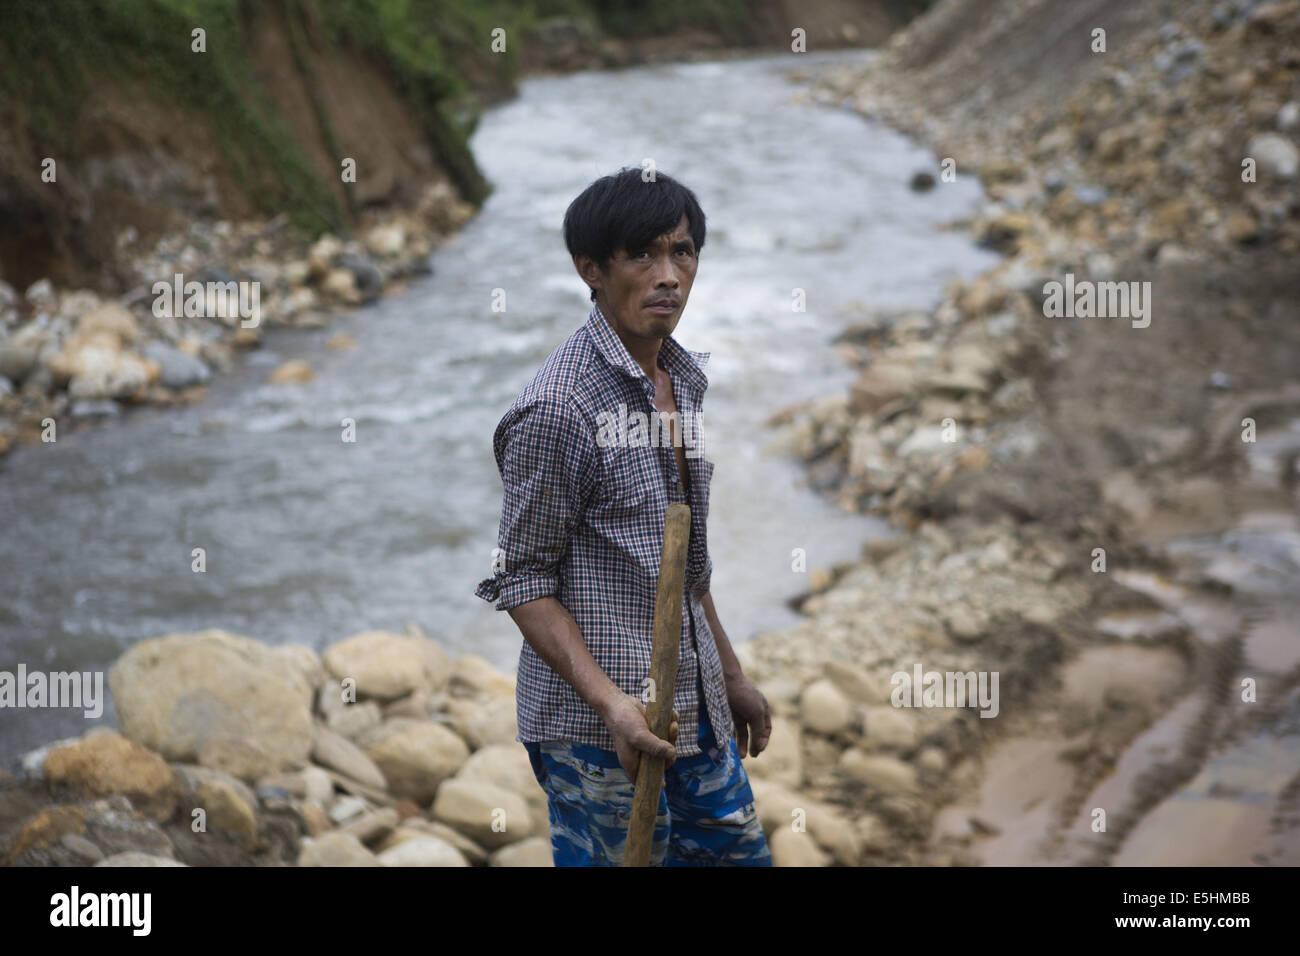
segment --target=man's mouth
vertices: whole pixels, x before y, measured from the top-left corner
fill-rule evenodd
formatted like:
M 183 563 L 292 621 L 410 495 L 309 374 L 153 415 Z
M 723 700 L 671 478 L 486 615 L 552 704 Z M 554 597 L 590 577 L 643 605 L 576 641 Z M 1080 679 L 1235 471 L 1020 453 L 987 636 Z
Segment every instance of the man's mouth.
M 647 306 L 648 310 L 667 314 L 676 311 L 680 304 L 675 300 L 662 299 L 654 301 Z

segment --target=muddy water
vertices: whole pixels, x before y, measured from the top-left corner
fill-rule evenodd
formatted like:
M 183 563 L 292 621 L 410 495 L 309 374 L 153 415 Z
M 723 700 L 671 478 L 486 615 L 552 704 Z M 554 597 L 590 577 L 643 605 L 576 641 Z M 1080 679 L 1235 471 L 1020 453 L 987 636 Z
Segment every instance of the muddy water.
M 567 202 L 598 175 L 648 159 L 693 186 L 709 219 L 699 274 L 676 336 L 688 347 L 712 352 L 704 424 L 715 469 L 710 527 L 715 599 L 724 627 L 737 642 L 795 620 L 785 601 L 805 588 L 806 574 L 791 573 L 791 551 L 803 548 L 810 571 L 854 557 L 878 524 L 842 513 L 805 486 L 801 466 L 766 453 L 765 417 L 796 400 L 843 392 L 850 375 L 831 340 L 866 307 L 931 306 L 947 278 L 974 276 L 996 260 L 944 225 L 971 213 L 980 189 L 969 177 L 919 195 L 907 189 L 912 172 L 935 158 L 907 139 L 842 110 L 815 105 L 785 78 L 786 58 L 668 66 L 526 81 L 517 100 L 484 116 L 472 145 L 495 191 L 476 220 L 433 257 L 434 276 L 324 331 L 269 330 L 263 347 L 191 409 L 137 411 L 119 423 L 8 457 L 0 484 L 0 669 L 101 670 L 140 638 L 213 626 L 274 642 L 299 642 L 318 648 L 361 630 L 417 623 L 455 652 L 475 651 L 512 670 L 521 641 L 509 619 L 473 596 L 475 582 L 489 572 L 502 492 L 491 451 L 491 429 L 540 363 L 587 316 L 587 293 L 566 257 L 559 229 Z M 86 721 L 65 711 L 6 711 L 0 718 L 0 764 L 49 739 L 85 732 Z M 307 386 L 263 385 L 268 369 L 289 358 L 305 358 L 318 374 Z M 324 338 L 346 330 L 360 346 L 346 353 L 326 350 Z M 357 443 L 339 442 L 341 418 L 357 422 Z M 207 549 L 207 572 L 190 571 L 194 547 Z M 807 312 L 791 311 L 795 288 L 806 290 Z M 506 312 L 492 312 L 493 290 L 506 290 Z

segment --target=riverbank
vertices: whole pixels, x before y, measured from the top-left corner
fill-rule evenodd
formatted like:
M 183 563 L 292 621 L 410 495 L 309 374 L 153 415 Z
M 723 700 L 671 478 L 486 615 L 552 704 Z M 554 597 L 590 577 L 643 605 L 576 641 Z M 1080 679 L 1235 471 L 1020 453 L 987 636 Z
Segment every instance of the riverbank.
M 575 5 L 572 17 L 537 18 L 534 12 L 451 3 L 434 24 L 420 22 L 416 10 L 381 16 L 363 0 L 322 6 L 300 1 L 234 18 L 221 0 L 190 10 L 151 0 L 152 19 L 139 11 L 106 9 L 93 29 L 75 4 L 22 11 L 0 43 L 12 64 L 56 61 L 70 44 L 77 48 L 64 85 L 45 82 L 52 70 L 0 69 L 0 112 L 16 133 L 0 140 L 0 166 L 37 172 L 0 181 L 0 216 L 15 224 L 0 242 L 0 459 L 13 448 L 41 443 L 137 406 L 199 402 L 211 377 L 228 369 L 239 350 L 255 347 L 265 326 L 327 326 L 330 314 L 370 302 L 427 270 L 428 254 L 470 218 L 489 190 L 467 146 L 482 109 L 512 96 L 520 76 L 713 57 L 727 58 L 785 46 L 795 21 L 814 50 L 881 41 L 927 0 L 858 5 L 816 4 L 793 17 L 780 2 L 725 3 L 704 13 L 687 4 L 632 12 Z M 201 284 L 182 314 L 168 315 L 154 283 Z M 311 371 L 292 363 L 268 381 L 303 381 Z M 502 45 L 486 52 L 472 37 L 502 31 Z M 258 316 L 241 315 L 226 300 L 256 300 Z M 207 25 L 179 48 L 195 14 Z
M 402 288 L 409 279 L 429 274 L 428 256 L 474 215 L 446 179 L 435 179 L 410 208 L 365 215 L 354 239 L 346 240 L 327 232 L 311 243 L 287 225 L 285 217 L 236 223 L 199 221 L 188 232 L 169 234 L 147 249 L 136 249 L 130 229 L 123 234 L 118 269 L 131 275 L 131 291 L 115 298 L 86 289 L 58 289 L 44 279 L 20 293 L 0 281 L 0 310 L 18 327 L 0 343 L 0 453 L 17 446 L 53 441 L 90 422 L 114 418 L 133 406 L 186 404 L 201 401 L 211 376 L 230 370 L 240 351 L 257 348 L 265 328 L 280 326 L 311 328 L 329 326 L 332 316 L 361 307 Z M 290 360 L 268 374 L 267 382 L 288 384 L 308 380 L 313 373 L 303 362 Z M 348 336 L 337 336 L 335 346 L 348 348 Z
M 816 584 L 802 627 L 747 644 L 741 658 L 780 714 L 769 757 L 746 761 L 775 850 L 785 862 L 954 865 L 1294 865 L 1300 861 L 1296 720 L 1300 705 L 1298 474 L 1300 337 L 1294 259 L 1300 228 L 1294 141 L 1300 81 L 1294 50 L 1300 4 L 1243 5 L 1180 11 L 1176 24 L 1128 11 L 1105 65 L 1039 48 L 1021 51 L 1049 72 L 1038 100 L 992 51 L 1040 38 L 1048 4 L 1018 3 L 974 39 L 952 33 L 979 5 L 949 1 L 905 31 L 867 71 L 828 76 L 819 94 L 923 138 L 962 175 L 980 174 L 993 201 L 970 232 L 1008 255 L 1005 263 L 970 284 L 952 286 L 932 313 L 879 314 L 845 336 L 863 371 L 850 393 L 778 417 L 784 440 L 847 508 L 888 516 L 903 534 Z M 1150 283 L 1149 316 L 1047 318 L 1045 297 L 1069 273 L 1081 280 Z M 926 706 L 897 707 L 895 674 L 998 674 L 997 705 L 961 706 L 941 696 Z M 810 840 L 788 832 L 791 809 L 811 806 L 833 822 Z M 1243 185 L 1235 152 L 1225 174 L 1220 149 L 1233 142 L 1257 161 L 1258 179 Z M 1115 25 L 1107 4 L 1093 4 L 1076 18 Z M 1006 99 L 971 96 L 1015 79 Z
M 515 742 L 515 683 L 475 654 L 454 657 L 414 627 L 406 634 L 367 631 L 336 642 L 319 654 L 303 645 L 268 646 L 250 638 L 215 630 L 140 640 L 107 673 L 122 732 L 102 728 L 37 749 L 23 759 L 23 778 L 0 770 L 0 845 L 5 848 L 4 865 L 134 866 L 219 865 L 382 866 L 551 866 L 545 794 L 537 784 L 523 748 Z

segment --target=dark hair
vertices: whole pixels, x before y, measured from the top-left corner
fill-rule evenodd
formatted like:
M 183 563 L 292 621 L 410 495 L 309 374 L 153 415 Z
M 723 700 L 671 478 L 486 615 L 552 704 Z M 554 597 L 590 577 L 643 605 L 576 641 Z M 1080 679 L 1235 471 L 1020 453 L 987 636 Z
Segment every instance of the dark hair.
M 603 270 L 607 269 L 612 254 L 620 248 L 630 253 L 643 250 L 657 237 L 673 230 L 685 213 L 697 255 L 705 242 L 705 217 L 693 191 L 666 174 L 656 171 L 652 181 L 643 181 L 641 168 L 625 167 L 618 172 L 596 180 L 571 202 L 565 214 L 563 228 L 566 245 L 572 257 L 582 253 L 591 257 Z M 592 288 L 591 298 L 594 302 L 598 294 Z

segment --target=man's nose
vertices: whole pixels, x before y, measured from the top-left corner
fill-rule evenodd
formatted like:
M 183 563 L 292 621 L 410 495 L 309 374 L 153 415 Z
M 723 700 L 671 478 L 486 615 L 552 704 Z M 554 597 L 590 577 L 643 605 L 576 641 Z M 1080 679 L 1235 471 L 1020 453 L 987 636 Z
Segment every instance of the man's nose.
M 657 263 L 654 277 L 656 287 L 663 286 L 674 288 L 678 287 L 679 281 L 676 272 L 670 260 L 661 260 Z

